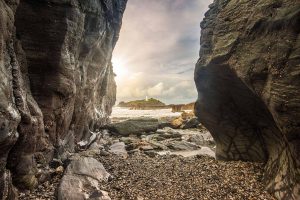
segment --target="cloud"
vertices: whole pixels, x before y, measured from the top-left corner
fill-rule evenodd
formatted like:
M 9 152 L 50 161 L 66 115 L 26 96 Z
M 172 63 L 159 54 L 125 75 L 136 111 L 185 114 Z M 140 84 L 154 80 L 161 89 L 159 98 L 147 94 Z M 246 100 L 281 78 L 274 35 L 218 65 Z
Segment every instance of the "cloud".
M 159 83 L 153 87 L 148 89 L 147 94 L 150 96 L 161 96 L 163 94 L 164 88 L 164 84 L 161 82 Z
M 118 101 L 139 98 L 143 98 L 147 95 L 160 98 L 168 103 L 177 103 L 177 101 L 184 101 L 188 102 L 197 97 L 196 90 L 193 81 L 193 72 L 194 66 L 198 58 L 200 31 L 199 25 L 208 6 L 213 0 L 130 0 L 125 11 L 120 37 L 114 52 L 113 63 L 117 63 L 116 70 L 119 67 L 126 68 L 126 74 L 123 70 L 117 70 L 117 81 L 118 88 L 117 97 Z M 120 71 L 121 76 L 118 76 L 118 71 Z
M 193 71 L 193 68 L 191 68 L 178 72 L 176 73 L 178 74 L 183 74 L 187 72 Z

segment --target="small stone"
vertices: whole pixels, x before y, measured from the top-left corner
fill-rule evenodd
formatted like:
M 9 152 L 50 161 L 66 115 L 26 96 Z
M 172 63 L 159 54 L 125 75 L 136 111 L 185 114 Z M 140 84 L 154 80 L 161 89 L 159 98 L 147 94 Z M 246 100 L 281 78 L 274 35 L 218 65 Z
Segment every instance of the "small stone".
M 178 118 L 172 121 L 171 123 L 171 127 L 176 129 L 181 127 L 184 121 L 181 117 L 179 118 Z
M 104 150 L 100 150 L 100 156 L 109 156 L 110 154 L 110 153 Z
M 142 146 L 141 145 L 140 150 L 145 151 L 149 151 L 154 149 L 152 146 L 148 145 L 144 146 Z
M 55 172 L 59 174 L 60 174 L 64 172 L 64 167 L 62 166 L 60 166 L 56 168 Z

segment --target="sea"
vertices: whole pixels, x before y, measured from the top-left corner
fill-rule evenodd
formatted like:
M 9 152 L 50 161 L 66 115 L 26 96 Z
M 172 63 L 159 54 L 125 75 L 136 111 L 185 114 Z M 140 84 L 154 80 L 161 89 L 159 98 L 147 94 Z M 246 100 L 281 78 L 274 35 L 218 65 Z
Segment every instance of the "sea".
M 181 112 L 175 112 L 175 113 L 170 109 L 166 109 L 148 110 L 133 110 L 126 108 L 117 107 L 113 107 L 113 112 L 112 110 L 111 118 L 112 120 L 117 119 L 125 119 L 142 117 L 146 117 L 157 118 L 157 119 L 167 117 L 179 117 L 181 114 Z

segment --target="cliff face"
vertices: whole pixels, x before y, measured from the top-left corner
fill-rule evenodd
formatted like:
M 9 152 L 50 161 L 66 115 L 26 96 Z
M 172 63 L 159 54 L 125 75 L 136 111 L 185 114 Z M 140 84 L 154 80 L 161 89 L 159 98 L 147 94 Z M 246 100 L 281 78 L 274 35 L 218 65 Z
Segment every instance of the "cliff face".
M 206 14 L 201 26 L 202 30 L 200 57 L 195 68 L 195 80 L 199 96 L 196 105 L 196 111 L 200 120 L 211 132 L 217 144 L 217 158 L 225 160 L 240 160 L 266 162 L 265 178 L 267 189 L 279 199 L 300 199 L 300 193 L 300 67 L 300 5 L 299 0 L 247 0 L 243 1 L 231 0 L 215 0 Z
M 127 0 L 65 0 L 61 1 L 53 0 L 0 0 L 0 66 L 1 70 L 0 105 L 0 199 L 12 198 L 14 194 L 12 182 L 19 187 L 32 188 L 45 177 L 43 169 L 53 157 L 65 157 L 67 152 L 74 151 L 74 143 L 89 136 L 90 131 L 96 131 L 98 127 L 108 122 L 108 117 L 111 112 L 111 108 L 115 102 L 116 87 L 111 59 L 113 49 L 117 41 L 121 25 L 121 21 Z

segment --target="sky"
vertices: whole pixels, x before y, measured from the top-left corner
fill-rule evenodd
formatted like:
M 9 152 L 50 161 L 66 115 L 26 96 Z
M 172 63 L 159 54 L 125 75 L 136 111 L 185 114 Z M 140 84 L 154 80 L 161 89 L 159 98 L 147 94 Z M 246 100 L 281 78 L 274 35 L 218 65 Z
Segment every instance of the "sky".
M 195 64 L 199 56 L 200 42 L 200 24 L 208 7 L 212 0 L 129 0 L 123 18 L 123 23 L 119 40 L 115 48 L 112 61 L 116 75 L 117 89 L 117 102 L 125 101 L 148 98 L 156 98 L 168 104 L 190 103 L 196 101 L 197 95 L 193 76 Z

